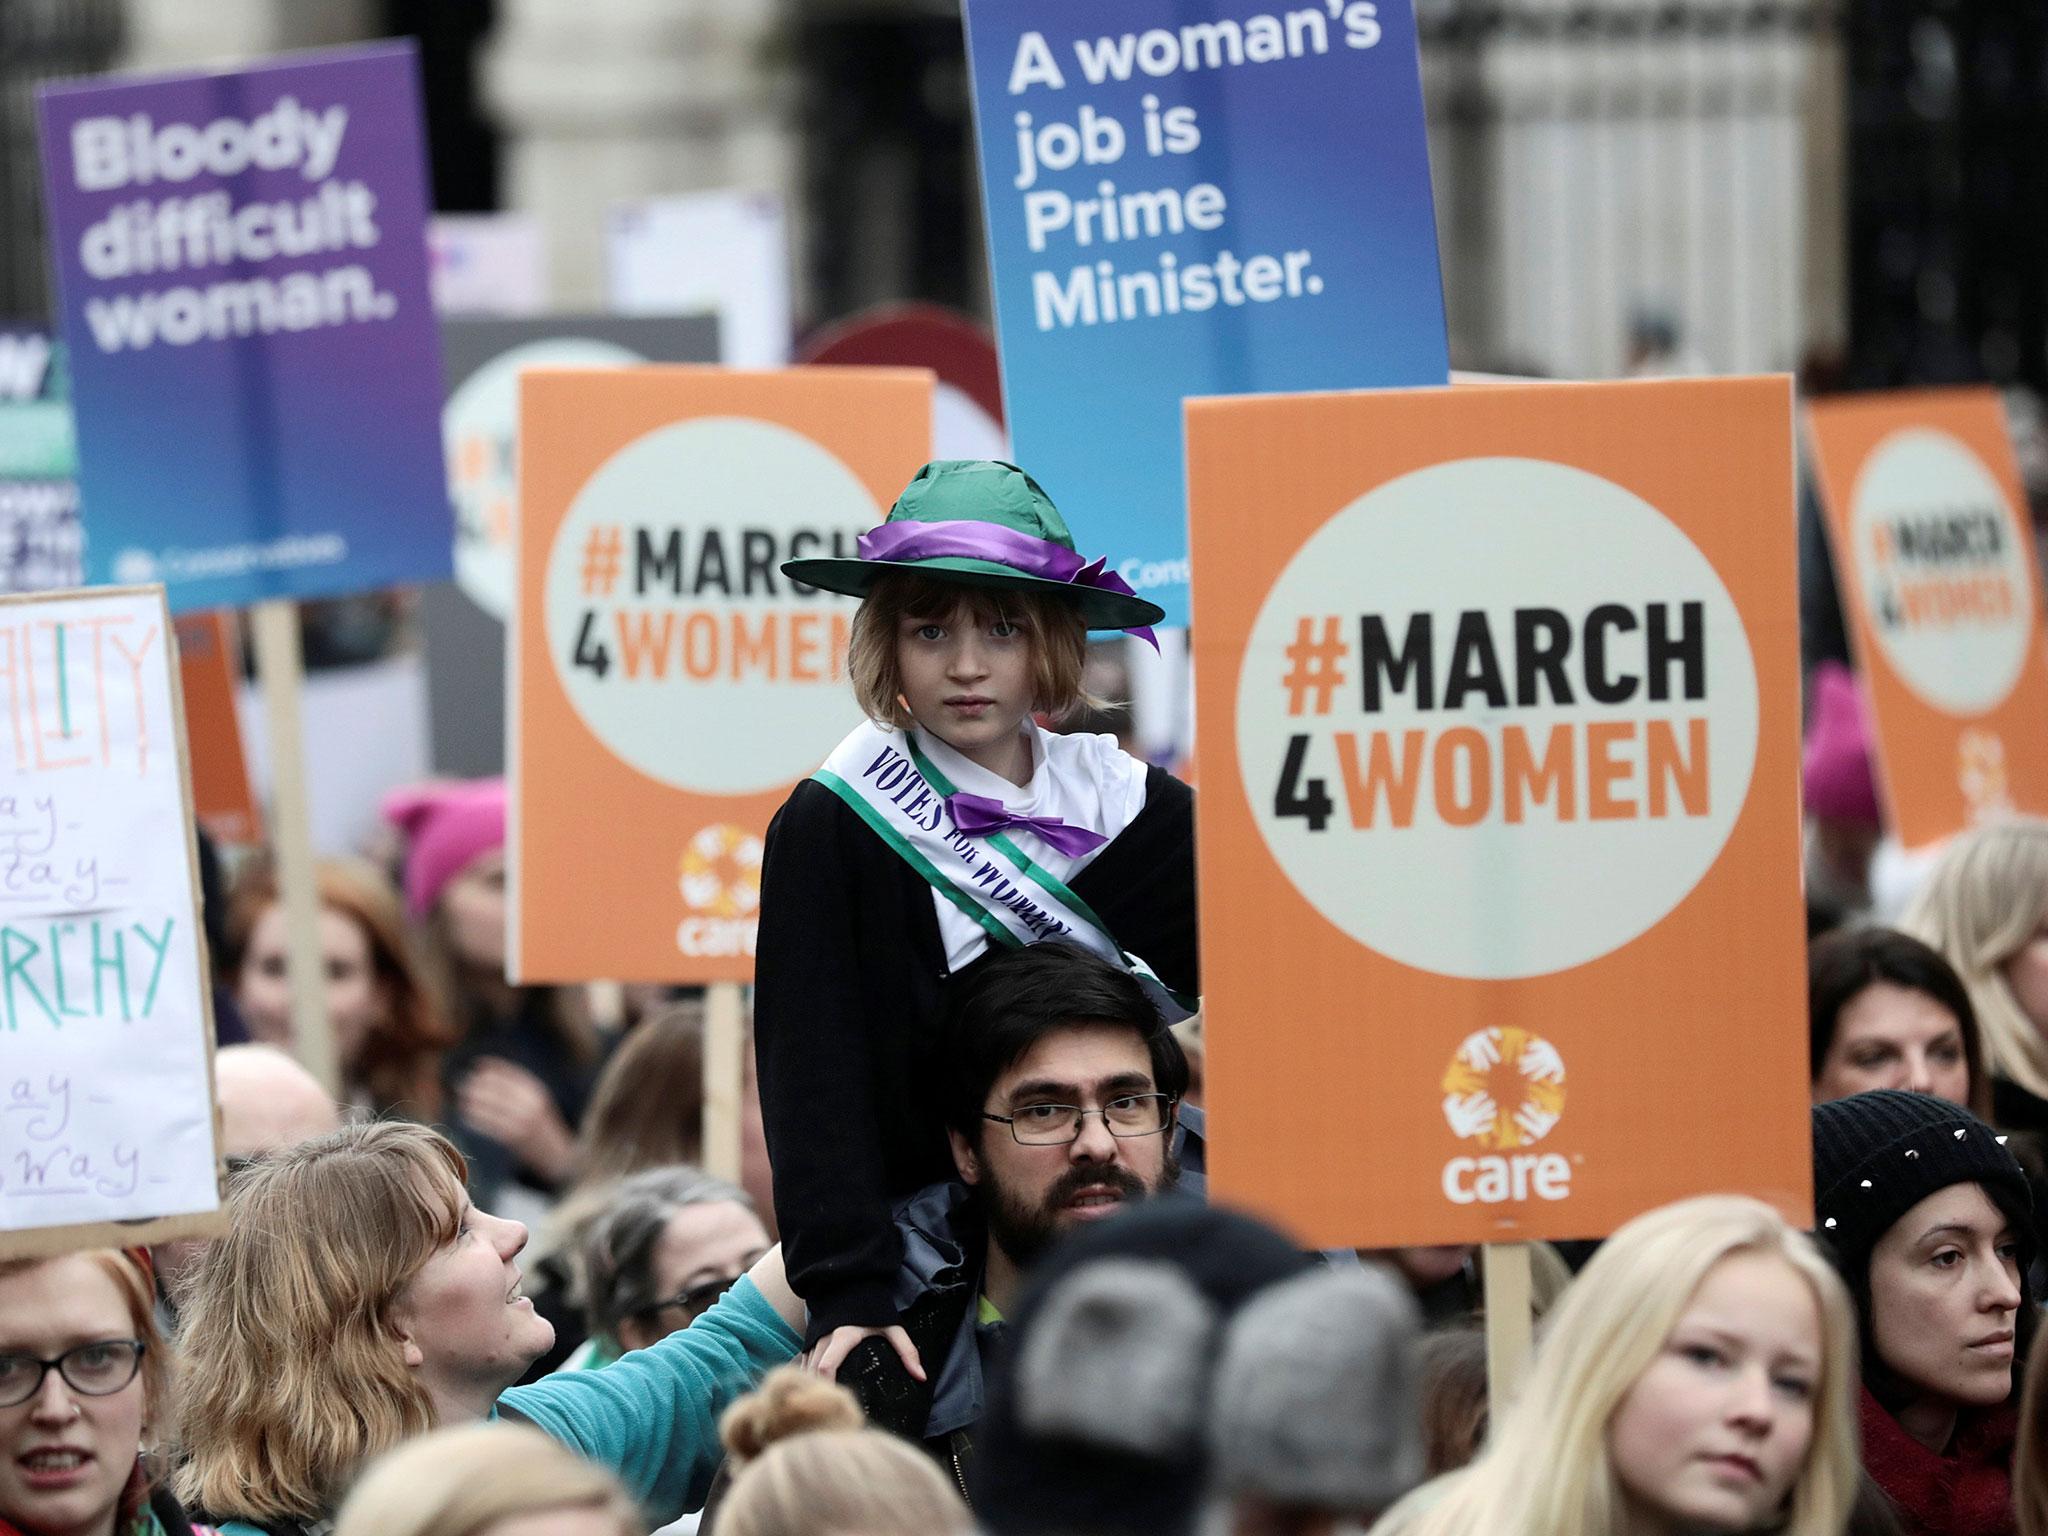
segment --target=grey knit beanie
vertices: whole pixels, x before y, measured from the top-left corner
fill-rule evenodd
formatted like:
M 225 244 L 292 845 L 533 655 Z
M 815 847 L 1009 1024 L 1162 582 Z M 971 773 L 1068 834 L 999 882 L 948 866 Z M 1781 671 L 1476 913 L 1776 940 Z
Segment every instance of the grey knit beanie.
M 1227 1330 L 1212 1389 L 1208 1436 L 1214 1479 L 1220 1491 L 1338 1512 L 1376 1512 L 1390 1505 L 1422 1479 L 1417 1350 L 1423 1326 L 1418 1306 L 1404 1285 L 1378 1266 L 1313 1270 L 1269 1288 L 1249 1301 Z
M 1104 1449 L 1154 1457 L 1172 1456 L 1194 1440 L 1217 1311 L 1176 1266 L 1157 1260 L 1109 1258 L 1080 1268 L 1049 1292 L 1017 1354 L 1016 1397 L 1019 1422 L 1032 1434 L 1067 1438 Z

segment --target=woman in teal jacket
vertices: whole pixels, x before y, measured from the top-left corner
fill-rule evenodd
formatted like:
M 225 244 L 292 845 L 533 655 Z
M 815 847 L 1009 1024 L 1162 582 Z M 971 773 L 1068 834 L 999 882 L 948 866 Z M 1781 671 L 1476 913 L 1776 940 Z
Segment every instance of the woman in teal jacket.
M 188 1504 L 204 1508 L 228 1536 L 324 1532 L 355 1474 L 370 1457 L 433 1427 L 498 1417 L 526 1421 L 618 1474 L 657 1524 L 700 1506 L 721 1455 L 715 1424 L 724 1407 L 799 1350 L 802 1313 L 774 1249 L 697 1323 L 598 1372 L 564 1373 L 524 1387 L 511 1386 L 552 1343 L 552 1327 L 531 1308 L 516 1261 L 527 1231 L 469 1206 L 462 1156 L 442 1135 L 421 1126 L 381 1123 L 345 1129 L 261 1162 L 239 1175 L 228 1202 L 229 1234 L 210 1246 L 184 1302 L 182 1407 L 186 1461 L 177 1483 Z

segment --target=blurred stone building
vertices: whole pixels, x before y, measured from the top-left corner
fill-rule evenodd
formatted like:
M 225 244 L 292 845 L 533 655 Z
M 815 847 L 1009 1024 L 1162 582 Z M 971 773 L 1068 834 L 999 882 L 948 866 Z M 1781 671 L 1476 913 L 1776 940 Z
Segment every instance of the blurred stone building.
M 2048 386 L 2048 124 L 2048 9 L 2037 0 L 1417 0 L 1453 355 L 1462 366 L 1586 377 L 1642 371 L 1814 368 L 1817 378 L 1872 383 L 1988 377 Z M 372 36 L 413 35 L 423 48 L 437 201 L 444 210 L 523 208 L 545 223 L 557 302 L 600 303 L 603 211 L 617 199 L 735 184 L 782 190 L 795 214 L 799 316 L 814 324 L 881 300 L 921 296 L 976 310 L 987 303 L 958 12 L 951 0 L 95 0 L 3 0 L 0 20 L 0 314 L 35 315 L 45 307 L 32 119 L 35 80 L 114 67 L 169 68 Z

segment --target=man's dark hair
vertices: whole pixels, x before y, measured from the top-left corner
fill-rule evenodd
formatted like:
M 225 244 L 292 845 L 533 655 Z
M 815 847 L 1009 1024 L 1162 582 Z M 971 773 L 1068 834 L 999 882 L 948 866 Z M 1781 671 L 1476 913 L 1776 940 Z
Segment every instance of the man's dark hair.
M 1131 974 L 1071 941 L 1049 940 L 1027 947 L 996 946 L 955 978 L 950 996 L 942 1068 L 948 1125 L 978 1144 L 986 1096 L 997 1079 L 1050 1033 L 1079 1025 L 1128 1026 L 1147 1045 L 1155 1088 L 1178 1099 L 1186 1093 L 1190 1077 L 1186 1057 L 1144 988 Z
M 1966 987 L 1949 962 L 1929 945 L 1902 932 L 1876 925 L 1836 931 L 1814 941 L 1809 951 L 1810 1081 L 1819 1077 L 1834 1038 L 1841 1010 L 1867 987 L 1882 982 L 1926 995 L 1956 1018 L 1964 1046 L 1970 1094 L 1975 1097 L 1984 1081 L 1978 1027 Z

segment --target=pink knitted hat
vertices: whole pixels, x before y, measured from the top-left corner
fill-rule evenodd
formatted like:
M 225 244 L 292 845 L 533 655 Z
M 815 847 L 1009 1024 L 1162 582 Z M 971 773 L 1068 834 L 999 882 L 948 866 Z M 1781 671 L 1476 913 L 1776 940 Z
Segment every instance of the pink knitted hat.
M 431 913 L 445 886 L 476 858 L 503 845 L 506 839 L 506 792 L 503 778 L 415 786 L 388 794 L 382 805 L 383 816 L 403 832 L 407 840 L 404 885 L 408 906 L 416 918 Z
M 1819 664 L 1812 678 L 1813 701 L 1803 760 L 1805 809 L 1812 816 L 1882 827 L 1882 819 L 1872 764 L 1870 734 L 1854 673 L 1839 663 L 1830 661 Z

